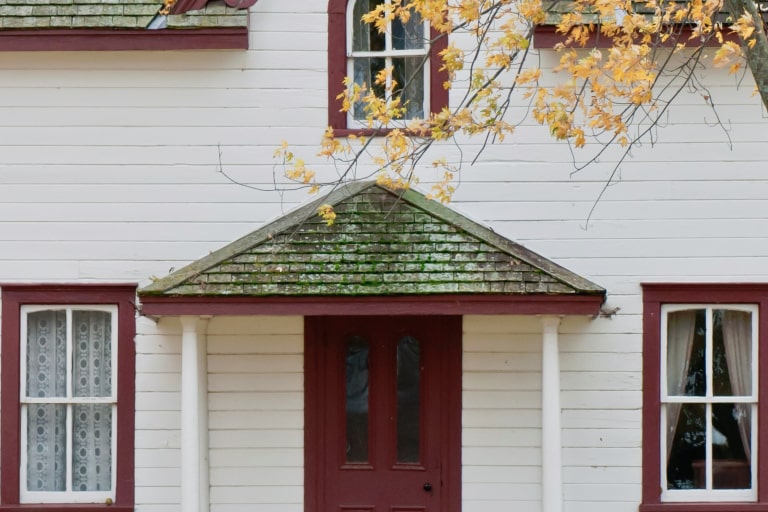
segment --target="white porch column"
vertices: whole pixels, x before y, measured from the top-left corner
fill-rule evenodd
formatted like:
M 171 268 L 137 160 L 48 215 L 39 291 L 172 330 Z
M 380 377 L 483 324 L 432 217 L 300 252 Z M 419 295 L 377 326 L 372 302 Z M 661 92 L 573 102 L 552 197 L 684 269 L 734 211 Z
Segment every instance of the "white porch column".
M 563 506 L 561 425 L 559 352 L 558 345 L 558 329 L 561 318 L 553 316 L 546 316 L 541 318 L 542 324 L 542 462 L 542 512 L 562 512 Z
M 207 464 L 207 455 L 204 459 L 202 454 L 207 452 L 207 432 L 202 429 L 207 427 L 207 403 L 206 366 L 203 360 L 206 352 L 206 346 L 204 336 L 200 334 L 200 323 L 198 318 L 193 316 L 181 316 L 180 320 L 182 328 L 181 367 L 181 512 L 206 512 L 208 507 L 207 465 L 202 472 L 203 464 Z
M 201 317 L 198 325 L 199 341 L 197 345 L 198 373 L 198 380 L 199 442 L 199 494 L 200 498 L 199 507 L 199 512 L 209 512 L 210 507 L 209 490 L 209 448 L 208 421 L 208 397 L 207 376 L 208 372 L 207 361 L 207 327 L 210 317 Z

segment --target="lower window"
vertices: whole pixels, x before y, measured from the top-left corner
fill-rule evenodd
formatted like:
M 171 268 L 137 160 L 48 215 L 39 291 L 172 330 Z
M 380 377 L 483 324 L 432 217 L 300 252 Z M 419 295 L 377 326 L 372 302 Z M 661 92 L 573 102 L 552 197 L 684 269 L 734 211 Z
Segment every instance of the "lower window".
M 134 319 L 133 304 L 135 288 L 123 286 L 61 286 L 53 287 L 14 286 L 2 288 L 3 325 L 2 330 L 2 373 L 3 383 L 2 422 L 3 432 L 2 507 L 15 504 L 58 504 L 81 503 L 117 507 L 133 505 L 133 487 Z
M 650 284 L 643 286 L 644 309 L 643 346 L 644 369 L 643 446 L 643 501 L 640 511 L 661 510 L 673 505 L 676 510 L 763 510 L 768 497 L 765 485 L 760 485 L 760 461 L 765 459 L 760 423 L 766 420 L 765 406 L 759 402 L 758 392 L 768 368 L 761 368 L 760 344 L 760 311 L 767 306 L 768 285 Z

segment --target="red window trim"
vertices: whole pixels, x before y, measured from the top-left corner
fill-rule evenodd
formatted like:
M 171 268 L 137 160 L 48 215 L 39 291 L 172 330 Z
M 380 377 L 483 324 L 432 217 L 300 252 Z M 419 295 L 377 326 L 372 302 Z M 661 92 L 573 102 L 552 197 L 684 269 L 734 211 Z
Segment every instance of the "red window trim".
M 759 389 L 768 390 L 768 325 L 768 292 L 768 284 L 735 284 L 701 283 L 689 284 L 655 283 L 642 285 L 643 293 L 643 400 L 642 441 L 642 501 L 639 512 L 768 512 L 768 419 L 768 400 L 764 395 L 758 404 L 758 442 L 757 501 L 732 503 L 718 502 L 679 503 L 661 502 L 660 475 L 660 381 L 661 305 L 666 304 L 757 304 L 759 309 L 759 332 L 758 341 L 762 349 L 758 353 Z
M 135 285 L 5 285 L 1 286 L 2 314 L 2 324 L 0 328 L 2 352 L 0 383 L 2 390 L 0 413 L 2 460 L 0 467 L 0 511 L 43 510 L 50 512 L 81 510 L 111 512 L 131 512 L 134 504 L 135 354 Z M 115 501 L 113 505 L 99 504 L 19 504 L 20 466 L 20 311 L 21 305 L 67 305 L 71 304 L 116 305 L 118 309 L 118 360 L 117 379 L 118 383 L 116 477 Z
M 78 51 L 185 50 L 205 49 L 210 50 L 222 49 L 243 50 L 248 49 L 248 31 L 246 27 L 227 27 L 204 29 L 170 29 L 156 30 L 138 29 L 134 30 L 94 29 L 53 29 L 31 30 L 0 30 L 0 51 Z
M 328 88 L 329 124 L 333 129 L 334 135 L 338 137 L 345 137 L 353 134 L 360 136 L 385 135 L 387 131 L 381 131 L 349 128 L 347 124 L 347 113 L 341 111 L 342 103 L 337 97 L 343 90 L 343 80 L 347 74 L 346 37 L 347 32 L 346 21 L 346 11 L 349 0 L 329 0 L 328 5 Z M 436 39 L 439 34 L 432 29 L 431 36 L 435 42 L 432 46 L 430 57 L 430 111 L 434 113 L 439 112 L 448 105 L 448 91 L 442 86 L 448 79 L 447 71 L 440 71 L 441 63 L 438 53 L 447 47 L 447 36 Z

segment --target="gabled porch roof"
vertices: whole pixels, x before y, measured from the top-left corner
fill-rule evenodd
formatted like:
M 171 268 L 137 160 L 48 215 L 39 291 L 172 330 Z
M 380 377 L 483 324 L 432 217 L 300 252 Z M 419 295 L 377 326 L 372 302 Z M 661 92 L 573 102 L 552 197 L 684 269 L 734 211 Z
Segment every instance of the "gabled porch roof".
M 597 285 L 415 191 L 394 191 L 370 182 L 345 185 L 324 197 L 304 206 L 138 291 L 146 314 L 412 314 L 597 314 L 606 291 Z M 338 218 L 330 227 L 316 213 L 321 204 L 333 205 Z

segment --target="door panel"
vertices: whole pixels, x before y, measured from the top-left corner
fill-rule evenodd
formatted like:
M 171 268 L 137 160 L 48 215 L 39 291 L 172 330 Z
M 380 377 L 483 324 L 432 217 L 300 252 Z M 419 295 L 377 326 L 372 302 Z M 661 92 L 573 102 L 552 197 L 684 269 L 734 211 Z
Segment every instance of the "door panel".
M 460 317 L 332 317 L 306 319 L 307 387 L 307 510 L 357 512 L 429 512 L 458 511 L 457 489 L 459 485 L 460 395 Z

